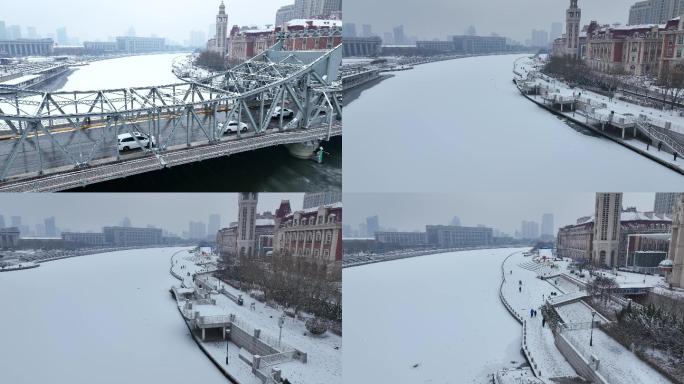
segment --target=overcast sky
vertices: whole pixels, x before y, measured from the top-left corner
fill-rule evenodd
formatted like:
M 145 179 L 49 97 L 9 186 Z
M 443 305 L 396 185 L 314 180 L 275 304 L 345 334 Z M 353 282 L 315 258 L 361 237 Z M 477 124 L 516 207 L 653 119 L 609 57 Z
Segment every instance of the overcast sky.
M 462 34 L 470 25 L 474 25 L 479 35 L 488 35 L 495 33 L 523 42 L 530 37 L 532 29 L 543 29 L 549 31 L 552 22 L 565 22 L 565 11 L 570 4 L 570 0 L 487 0 L 483 1 L 467 0 L 432 0 L 410 1 L 384 0 L 365 1 L 361 0 L 344 0 L 344 21 L 360 24 L 372 24 L 374 32 L 382 36 L 382 32 L 390 32 L 394 26 L 404 24 L 406 36 L 415 35 L 422 39 L 443 38 L 450 34 Z M 627 23 L 629 8 L 636 0 L 579 0 L 579 5 L 582 10 L 582 24 L 588 24 L 590 20 L 596 20 L 602 23 Z
M 474 226 L 481 224 L 503 231 L 511 235 L 520 228 L 522 220 L 541 222 L 542 213 L 553 213 L 556 228 L 575 223 L 577 218 L 588 215 L 593 215 L 595 194 L 591 193 L 504 193 L 417 194 L 365 194 L 345 193 L 343 197 L 345 207 L 344 222 L 355 228 L 368 217 L 378 214 L 380 226 L 405 231 L 424 230 L 426 224 L 449 224 L 454 216 L 458 216 L 463 226 Z M 636 206 L 639 211 L 653 211 L 655 193 L 625 193 L 623 197 L 623 207 Z
M 200 221 L 207 224 L 209 215 L 215 213 L 221 215 L 221 225 L 226 226 L 232 221 L 237 221 L 237 194 L 202 194 L 198 193 L 182 194 L 127 194 L 70 193 L 66 194 L 0 194 L 0 215 L 4 216 L 6 226 L 10 224 L 10 216 L 22 216 L 22 224 L 35 228 L 35 224 L 42 223 L 45 217 L 56 216 L 56 225 L 63 230 L 67 228 L 73 231 L 99 231 L 103 226 L 117 225 L 127 216 L 134 226 L 144 227 L 149 224 L 181 235 L 184 230 L 188 230 L 188 221 Z M 259 197 L 258 212 L 270 211 L 274 213 L 279 206 L 281 199 L 289 199 L 293 210 L 301 209 L 303 204 L 303 194 L 260 193 Z
M 81 0 L 44 0 L 22 1 L 3 0 L 0 13 L 0 19 L 7 25 L 22 25 L 22 34 L 26 34 L 26 26 L 34 26 L 43 37 L 60 27 L 66 26 L 68 34 L 79 38 L 83 41 L 96 39 L 105 40 L 109 37 L 121 36 L 132 26 L 138 36 L 149 36 L 153 34 L 180 42 L 187 40 L 191 30 L 200 30 L 208 34 L 210 24 L 214 23 L 221 0 L 127 0 L 105 1 Z M 293 0 L 226 0 L 229 25 L 257 25 L 274 24 L 276 11 L 279 7 L 293 2 Z

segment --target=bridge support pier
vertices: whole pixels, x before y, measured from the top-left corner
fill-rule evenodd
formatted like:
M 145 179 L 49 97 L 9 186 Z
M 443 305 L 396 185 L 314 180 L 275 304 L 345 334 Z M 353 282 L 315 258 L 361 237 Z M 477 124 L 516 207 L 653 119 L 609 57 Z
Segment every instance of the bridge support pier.
M 309 160 L 318 148 L 321 141 L 313 140 L 301 143 L 287 144 L 286 147 L 291 155 L 296 158 L 305 160 Z

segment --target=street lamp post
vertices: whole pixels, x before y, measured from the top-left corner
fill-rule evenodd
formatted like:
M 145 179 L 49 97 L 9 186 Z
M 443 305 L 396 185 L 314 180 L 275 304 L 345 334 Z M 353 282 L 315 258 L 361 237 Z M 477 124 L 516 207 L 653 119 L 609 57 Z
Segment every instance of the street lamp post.
M 590 341 L 590 346 L 593 346 L 593 332 L 594 318 L 596 314 L 596 312 L 594 311 L 592 311 L 592 320 L 591 324 Z
M 228 340 L 226 340 L 226 365 L 230 364 L 229 363 L 229 347 L 230 341 Z
M 281 347 L 282 331 L 282 330 L 284 323 L 284 315 L 281 315 L 278 322 L 279 328 L 279 340 L 278 344 L 279 348 Z

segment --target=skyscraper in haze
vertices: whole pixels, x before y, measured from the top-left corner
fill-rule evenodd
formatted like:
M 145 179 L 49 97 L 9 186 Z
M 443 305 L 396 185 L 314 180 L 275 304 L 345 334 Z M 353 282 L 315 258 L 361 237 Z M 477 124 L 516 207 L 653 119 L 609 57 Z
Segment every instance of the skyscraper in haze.
M 7 35 L 5 23 L 4 21 L 0 20 L 0 40 L 3 40 L 7 39 Z
M 216 236 L 217 233 L 220 228 L 221 224 L 221 218 L 219 214 L 213 214 L 209 216 L 209 220 L 207 232 L 207 235 L 212 236 Z
M 68 45 L 69 43 L 66 27 L 61 27 L 56 30 L 56 33 L 57 43 L 61 45 Z
M 533 240 L 539 238 L 539 223 L 532 221 L 522 221 L 521 226 L 521 237 L 524 239 L 529 239 Z
M 399 25 L 393 29 L 393 32 L 394 44 L 398 45 L 402 45 L 405 44 L 406 40 L 405 41 L 404 27 L 403 25 Z
M 546 213 L 542 215 L 541 233 L 542 237 L 549 237 L 547 236 L 553 237 L 554 235 L 554 217 L 552 213 Z
M 679 199 L 680 193 L 656 193 L 655 196 L 654 207 L 654 211 L 656 214 L 663 215 L 663 214 L 671 216 L 674 211 L 675 205 Z
M 343 37 L 357 37 L 356 24 L 354 23 L 349 22 L 347 23 L 343 23 Z
M 21 225 L 21 223 L 22 221 L 20 216 L 12 216 L 11 219 L 11 226 L 19 228 Z
M 362 36 L 360 37 L 371 37 L 372 35 L 372 26 L 368 24 L 363 24 L 362 27 Z
M 458 216 L 454 216 L 451 221 L 450 224 L 452 226 L 461 226 L 461 222 L 459 217 Z
M 0 214 L 0 228 L 5 228 L 5 223 L 4 216 Z
M 562 31 L 563 26 L 561 22 L 555 22 L 551 24 L 550 35 L 549 37 L 552 42 L 553 40 L 561 37 L 563 32 Z
M 57 236 L 57 232 L 55 222 L 55 218 L 53 217 L 49 217 L 44 220 L 45 236 L 50 237 L 55 237 Z
M 373 216 L 366 219 L 366 232 L 368 237 L 374 237 L 376 232 L 380 231 L 379 230 L 379 219 L 377 215 Z
M 131 220 L 127 217 L 125 217 L 122 222 L 122 226 L 125 227 L 131 227 Z

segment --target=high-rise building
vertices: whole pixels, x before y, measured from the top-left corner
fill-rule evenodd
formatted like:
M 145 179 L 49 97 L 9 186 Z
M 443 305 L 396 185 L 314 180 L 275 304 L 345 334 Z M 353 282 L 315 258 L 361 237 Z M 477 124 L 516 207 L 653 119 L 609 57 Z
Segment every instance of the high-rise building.
M 8 33 L 7 39 L 10 40 L 15 40 L 20 39 L 22 38 L 21 29 L 19 25 L 10 25 L 7 29 L 7 35 Z
M 356 25 L 357 24 L 348 22 L 350 23 L 345 22 L 344 24 L 343 22 L 343 37 L 357 37 Z
M 593 230 L 592 262 L 596 265 L 602 266 L 615 267 L 618 262 L 618 257 L 620 237 L 620 229 L 622 206 L 622 193 L 597 193 L 595 205 L 595 222 Z
M 451 221 L 450 224 L 452 226 L 461 226 L 461 221 L 459 217 L 458 216 L 454 216 Z
M 654 209 L 654 213 L 662 215 L 663 214 L 671 216 L 675 210 L 677 204 L 682 193 L 655 193 Z
M 22 221 L 20 216 L 11 216 L 11 227 L 17 227 L 17 228 L 21 226 L 21 223 Z
M 562 35 L 562 30 L 563 26 L 561 22 L 555 22 L 551 24 L 550 35 L 549 37 L 552 42 L 555 39 L 560 38 Z
M 315 208 L 324 205 L 330 205 L 335 203 L 342 202 L 342 192 L 325 192 L 305 193 L 303 203 L 303 209 Z
M 190 36 L 189 45 L 192 47 L 201 47 L 205 46 L 206 42 L 206 37 L 204 32 L 200 30 L 194 30 L 190 32 Z
M 287 22 L 296 18 L 295 15 L 295 4 L 290 4 L 279 8 L 276 13 L 276 17 L 275 24 L 276 27 L 281 27 Z
M 225 11 L 225 5 L 223 1 L 222 1 L 219 7 L 219 12 L 216 17 L 216 30 L 215 39 L 216 51 L 220 53 L 222 56 L 226 56 L 227 51 L 228 21 L 228 16 Z
M 198 222 L 190 221 L 189 223 L 188 238 L 195 240 L 204 240 L 207 236 L 206 225 L 202 222 Z
M 0 214 L 0 228 L 5 228 L 5 223 L 4 216 Z
M 475 26 L 471 25 L 472 26 L 469 26 L 465 33 L 468 36 L 477 36 L 477 32 Z
M 376 232 L 378 232 L 380 228 L 379 225 L 379 219 L 377 215 L 374 216 L 366 218 L 366 230 L 367 236 L 372 237 L 374 237 Z
M 209 236 L 215 237 L 221 225 L 221 216 L 218 214 L 213 214 L 209 216 L 209 222 L 207 231 Z
M 630 7 L 628 25 L 657 24 L 661 24 L 681 15 L 684 13 L 684 1 L 680 0 L 648 0 L 637 2 Z
M 404 27 L 403 25 L 399 25 L 393 29 L 393 34 L 394 44 L 398 45 L 402 45 L 405 44 L 406 40 L 405 41 Z
M 4 21 L 0 20 L 0 40 L 4 40 L 8 39 L 5 23 Z
M 491 245 L 493 238 L 493 231 L 491 228 L 481 227 L 444 226 L 444 225 L 426 225 L 426 239 L 429 244 L 437 245 L 444 248 L 473 247 Z
M 55 218 L 53 217 L 49 217 L 44 220 L 45 234 L 46 237 L 53 237 L 57 236 L 57 231 L 55 223 Z
M 521 233 L 520 231 L 521 238 L 525 239 L 534 240 L 539 238 L 539 223 L 532 221 L 522 221 L 521 226 Z
M 570 0 L 570 6 L 566 12 L 566 46 L 565 51 L 567 56 L 577 57 L 579 53 L 579 40 L 581 17 L 581 10 L 578 6 L 578 0 Z
M 362 33 L 361 37 L 369 37 L 373 36 L 372 31 L 372 26 L 368 24 L 363 24 L 362 27 Z
M 131 227 L 131 220 L 127 217 L 125 217 L 122 221 L 122 227 Z
M 536 47 L 543 48 L 548 46 L 548 35 L 547 31 L 543 30 L 537 30 L 533 29 L 531 33 L 531 45 L 532 47 Z
M 56 34 L 57 42 L 60 45 L 69 45 L 69 40 L 67 32 L 66 27 L 61 27 L 56 30 Z
M 256 212 L 258 201 L 258 193 L 240 193 L 238 197 L 238 209 L 237 244 L 238 254 L 250 256 L 254 254 L 256 243 L 255 239 L 256 219 Z
M 542 237 L 549 237 L 547 236 L 553 237 L 554 235 L 554 215 L 551 213 L 546 213 L 542 215 L 541 233 Z

